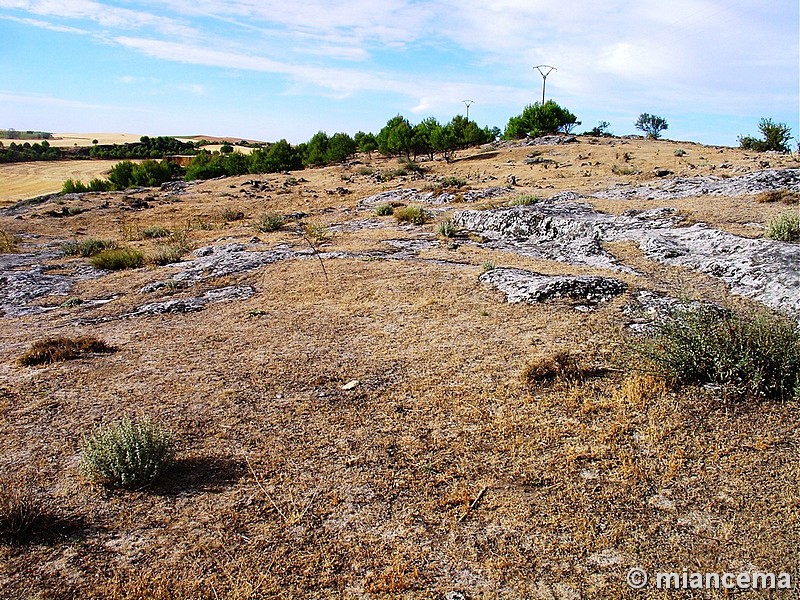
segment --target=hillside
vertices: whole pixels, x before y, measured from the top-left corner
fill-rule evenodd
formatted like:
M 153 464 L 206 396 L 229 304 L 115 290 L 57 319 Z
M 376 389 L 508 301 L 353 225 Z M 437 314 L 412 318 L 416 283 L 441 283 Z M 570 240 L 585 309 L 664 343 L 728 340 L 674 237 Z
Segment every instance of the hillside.
M 800 164 L 795 156 L 746 152 L 682 142 L 580 137 L 573 143 L 538 145 L 501 143 L 458 153 L 454 162 L 422 161 L 416 171 L 376 154 L 342 166 L 187 183 L 174 181 L 159 188 L 64 196 L 0 209 L 0 230 L 12 251 L 0 256 L 0 439 L 3 488 L 30 490 L 50 518 L 25 544 L 0 545 L 0 587 L 9 598 L 663 598 L 661 590 L 634 591 L 624 581 L 629 568 L 791 572 L 799 580 L 800 399 L 729 399 L 715 386 L 678 387 L 638 369 L 625 344 L 652 316 L 650 302 L 704 301 L 747 314 L 769 308 L 796 316 L 800 308 L 799 245 L 762 239 L 769 220 L 799 205 L 756 200 L 768 190 L 800 191 Z M 149 417 L 171 429 L 178 442 L 177 464 L 151 488 L 121 493 L 90 484 L 80 473 L 81 449 L 95 427 L 129 416 Z M 108 239 L 152 257 L 176 251 L 183 261 L 116 271 L 96 269 L 87 258 L 62 256 L 63 243 Z M 98 337 L 117 351 L 41 366 L 22 366 L 17 359 L 38 340 L 88 335 Z M 429 220 L 421 225 L 375 214 L 377 206 L 422 206 Z M 535 375 L 566 356 L 570 363 L 551 377 Z M 272 232 L 258 227 L 277 213 L 286 222 Z

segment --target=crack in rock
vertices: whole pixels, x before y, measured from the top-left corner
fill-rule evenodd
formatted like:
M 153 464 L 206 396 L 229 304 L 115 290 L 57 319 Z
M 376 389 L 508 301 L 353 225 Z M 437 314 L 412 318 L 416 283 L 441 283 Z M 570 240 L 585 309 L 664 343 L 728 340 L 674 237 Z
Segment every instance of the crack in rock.
M 496 268 L 481 275 L 479 280 L 495 287 L 506 294 L 508 303 L 518 303 L 523 302 L 534 303 L 557 299 L 579 300 L 593 304 L 609 301 L 627 290 L 627 284 L 618 279 L 598 276 L 552 276 L 514 268 Z
M 491 240 L 489 246 L 533 257 L 627 272 L 634 272 L 620 263 L 602 247 L 603 242 L 628 241 L 636 242 L 647 258 L 666 264 L 691 268 L 720 279 L 728 284 L 734 293 L 755 299 L 774 309 L 800 314 L 800 245 L 770 240 L 745 238 L 711 228 L 702 223 L 678 228 L 681 219 L 673 208 L 662 208 L 617 216 L 601 213 L 584 203 L 547 201 L 536 205 L 486 211 L 461 211 L 454 216 L 454 222 L 462 228 L 474 231 Z

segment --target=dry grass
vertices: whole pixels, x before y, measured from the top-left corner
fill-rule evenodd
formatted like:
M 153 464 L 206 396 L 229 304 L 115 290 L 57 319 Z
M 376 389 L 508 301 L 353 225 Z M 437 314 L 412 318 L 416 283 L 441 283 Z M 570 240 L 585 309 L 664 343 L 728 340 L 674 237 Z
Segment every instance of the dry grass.
M 25 366 L 34 366 L 82 358 L 96 354 L 112 352 L 116 350 L 104 342 L 92 336 L 82 336 L 74 338 L 61 337 L 42 340 L 33 343 L 19 358 L 19 363 Z
M 202 312 L 119 319 L 119 315 L 154 298 L 141 287 L 166 276 L 155 266 L 79 282 L 72 293 L 84 298 L 118 298 L 110 303 L 80 311 L 98 337 L 115 340 L 121 351 L 104 358 L 31 371 L 14 362 L 26 344 L 85 327 L 70 310 L 0 320 L 0 437 L 2 469 L 28 472 L 92 529 L 92 536 L 27 546 L 24 552 L 0 547 L 0 579 L 11 597 L 84 598 L 440 598 L 456 590 L 471 598 L 635 598 L 660 596 L 628 590 L 623 578 L 628 567 L 739 570 L 748 565 L 797 573 L 800 442 L 800 407 L 797 401 L 725 404 L 712 389 L 674 391 L 657 378 L 621 370 L 599 371 L 621 354 L 623 298 L 582 314 L 563 304 L 508 305 L 476 281 L 485 263 L 561 274 L 574 268 L 463 243 L 436 240 L 435 225 L 408 228 L 357 206 L 358 199 L 395 186 L 421 187 L 425 182 L 401 175 L 385 186 L 342 166 L 293 173 L 307 182 L 286 187 L 284 175 L 246 177 L 200 183 L 176 198 L 157 194 L 147 208 L 132 210 L 111 194 L 83 201 L 86 211 L 65 220 L 45 215 L 20 223 L 46 240 L 118 238 L 123 223 L 139 231 L 154 223 L 217 222 L 225 206 L 248 215 L 307 213 L 305 219 L 336 232 L 328 247 L 343 257 L 325 260 L 327 278 L 314 258 L 271 263 L 259 270 L 172 293 L 192 295 L 223 284 L 248 283 L 258 290 L 250 300 L 210 305 Z M 494 156 L 427 165 L 426 181 L 458 176 L 471 187 L 487 187 L 515 175 L 520 192 L 546 197 L 564 188 L 585 192 L 639 178 L 610 172 L 628 151 L 632 167 L 646 174 L 656 165 L 682 175 L 713 174 L 704 164 L 755 165 L 747 153 L 685 145 L 687 156 L 674 157 L 675 143 L 603 141 L 539 150 L 562 167 L 523 164 L 530 148 L 500 148 Z M 178 464 L 146 493 L 110 494 L 81 482 L 75 467 L 82 440 L 99 424 L 145 413 L 174 432 L 181 444 Z M 707 276 L 651 263 L 629 248 L 614 246 L 614 253 L 642 274 L 622 276 L 632 285 L 731 303 L 744 303 Z M 689 199 L 670 204 L 713 226 L 766 222 L 781 206 L 745 199 Z M 192 245 L 251 241 L 255 231 L 248 220 L 191 232 Z M 411 260 L 381 259 L 388 239 L 434 242 Z M 259 247 L 307 250 L 307 243 L 290 227 L 263 235 Z M 553 384 L 524 383 L 519 374 L 539 357 L 551 357 Z M 617 213 L 653 202 L 633 199 L 595 203 Z M 363 166 L 378 172 L 397 165 L 378 158 Z M 328 194 L 352 174 L 347 197 Z M 0 228 L 19 230 L 20 224 L 0 214 Z M 130 244 L 147 251 L 154 243 L 141 239 Z M 52 259 L 47 267 L 66 268 L 66 259 Z

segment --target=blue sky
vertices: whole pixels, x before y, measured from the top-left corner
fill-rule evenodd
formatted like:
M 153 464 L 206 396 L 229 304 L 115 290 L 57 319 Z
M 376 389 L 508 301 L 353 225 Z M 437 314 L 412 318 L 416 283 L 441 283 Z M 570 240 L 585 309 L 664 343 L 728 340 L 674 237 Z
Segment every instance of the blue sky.
M 504 127 L 509 118 L 541 97 L 542 77 L 532 66 L 546 63 L 558 69 L 547 77 L 547 97 L 570 109 L 583 123 L 578 132 L 607 120 L 615 134 L 637 133 L 632 125 L 642 111 L 663 116 L 670 123 L 665 138 L 736 146 L 738 134 L 758 135 L 757 122 L 764 116 L 789 125 L 800 138 L 800 32 L 798 0 L 169 0 L 0 0 L 0 127 L 61 132 L 124 132 L 153 135 L 220 135 L 267 140 L 305 141 L 318 130 L 334 132 L 378 131 L 393 115 L 402 114 L 415 123 L 431 115 L 443 122 L 466 111 L 462 100 L 473 100 L 469 115 L 481 125 Z

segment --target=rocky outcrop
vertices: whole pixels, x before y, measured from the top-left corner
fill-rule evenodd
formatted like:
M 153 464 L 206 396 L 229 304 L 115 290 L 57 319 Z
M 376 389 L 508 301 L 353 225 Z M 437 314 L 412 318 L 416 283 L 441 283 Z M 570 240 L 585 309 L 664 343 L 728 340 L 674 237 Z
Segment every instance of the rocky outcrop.
M 669 199 L 708 195 L 719 196 L 738 196 L 758 194 L 767 190 L 786 189 L 800 193 L 800 169 L 768 169 L 726 178 L 714 176 L 700 177 L 676 177 L 668 180 L 633 186 L 621 186 L 594 193 L 593 198 L 617 199 L 633 197 L 651 199 Z
M 256 290 L 250 285 L 235 285 L 210 290 L 199 296 L 183 298 L 173 298 L 159 302 L 148 303 L 139 307 L 133 311 L 121 316 L 141 316 L 158 314 L 181 313 L 186 313 L 200 311 L 208 304 L 216 303 L 234 300 L 244 300 L 253 296 Z
M 535 303 L 558 299 L 566 299 L 591 304 L 608 301 L 625 292 L 628 286 L 619 279 L 596 276 L 551 276 L 514 268 L 496 268 L 481 275 L 480 281 L 493 286 L 506 294 L 508 303 L 528 302 Z
M 489 239 L 491 247 L 513 251 L 524 255 L 576 264 L 632 272 L 603 247 L 604 242 L 629 241 L 636 242 L 648 258 L 666 264 L 691 268 L 723 280 L 735 293 L 756 299 L 773 308 L 800 314 L 800 245 L 769 240 L 744 238 L 711 228 L 702 223 L 680 228 L 681 219 L 673 208 L 662 208 L 616 216 L 598 212 L 589 205 L 581 202 L 551 200 L 530 206 L 486 211 L 463 211 L 454 215 L 454 222 L 460 227 L 477 232 Z
M 425 192 L 412 188 L 406 188 L 381 192 L 360 200 L 359 207 L 371 207 L 381 204 L 393 203 L 416 204 L 449 204 L 457 201 L 470 202 L 499 198 L 511 193 L 512 189 L 505 187 L 493 187 L 477 190 L 467 190 L 462 192 L 440 191 Z

